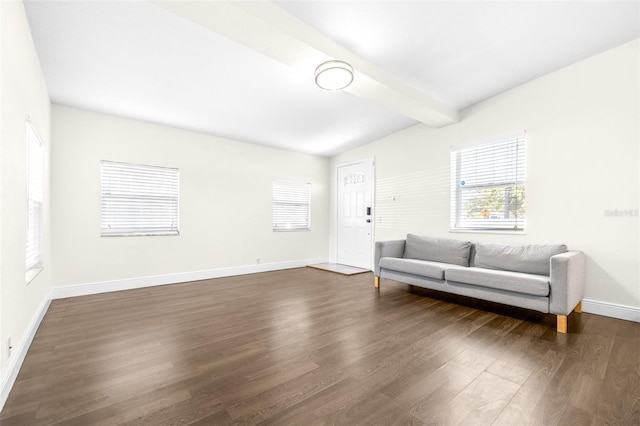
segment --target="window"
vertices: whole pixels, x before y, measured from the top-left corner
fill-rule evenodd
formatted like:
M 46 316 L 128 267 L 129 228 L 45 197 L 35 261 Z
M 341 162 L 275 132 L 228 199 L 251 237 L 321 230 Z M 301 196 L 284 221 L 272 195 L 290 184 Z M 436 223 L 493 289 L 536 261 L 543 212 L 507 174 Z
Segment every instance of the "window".
M 311 192 L 311 184 L 307 183 L 284 181 L 277 180 L 273 182 L 273 200 L 272 204 L 273 216 L 273 231 L 310 230 Z
M 44 172 L 43 174 L 44 162 L 44 147 L 42 142 L 39 138 L 31 124 L 27 122 L 27 167 L 28 171 L 27 206 L 26 258 L 26 272 L 42 269 L 42 231 Z
M 451 152 L 452 187 L 451 192 L 451 231 L 509 231 L 522 232 L 525 228 L 525 179 L 526 157 L 526 133 L 522 132 L 516 135 L 489 143 L 467 147 L 452 147 Z
M 176 235 L 180 232 L 178 226 L 179 210 L 179 169 L 171 168 L 123 163 L 102 160 L 101 165 L 101 181 L 102 209 L 101 236 L 169 235 Z

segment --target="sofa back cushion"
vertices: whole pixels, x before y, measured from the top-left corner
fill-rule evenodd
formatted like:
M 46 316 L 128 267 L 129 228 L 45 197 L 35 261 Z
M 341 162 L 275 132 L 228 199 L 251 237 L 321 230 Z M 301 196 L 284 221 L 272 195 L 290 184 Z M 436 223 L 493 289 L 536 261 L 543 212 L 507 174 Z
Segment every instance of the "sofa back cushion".
M 424 237 L 412 234 L 408 234 L 406 240 L 404 253 L 403 257 L 406 258 L 424 260 L 436 262 L 448 263 L 463 266 L 469 266 L 471 242 L 440 238 Z
M 474 266 L 483 268 L 528 273 L 547 276 L 550 276 L 550 258 L 555 255 L 567 252 L 567 246 L 563 244 L 549 245 L 513 245 L 487 244 L 477 243 L 475 246 Z

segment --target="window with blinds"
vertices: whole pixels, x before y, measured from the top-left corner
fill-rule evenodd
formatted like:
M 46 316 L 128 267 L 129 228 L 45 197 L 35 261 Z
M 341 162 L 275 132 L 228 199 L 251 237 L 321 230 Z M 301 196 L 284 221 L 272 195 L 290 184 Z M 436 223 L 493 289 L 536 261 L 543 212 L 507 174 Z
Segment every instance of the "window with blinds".
M 27 166 L 28 172 L 27 221 L 26 244 L 26 271 L 36 270 L 42 268 L 42 229 L 44 172 L 44 147 L 42 142 L 37 135 L 32 125 L 27 122 Z
M 273 211 L 273 231 L 279 231 L 310 230 L 311 194 L 311 184 L 298 182 L 275 180 L 273 184 L 272 213 Z
M 103 160 L 101 164 L 101 194 L 102 198 L 101 207 L 101 236 L 107 236 L 177 235 L 179 231 L 179 169 L 172 168 L 107 161 Z
M 451 147 L 451 174 L 452 178 L 451 199 L 451 231 L 502 231 L 523 232 L 525 228 L 525 219 L 526 133 L 522 132 L 518 134 L 489 143 L 467 147 Z

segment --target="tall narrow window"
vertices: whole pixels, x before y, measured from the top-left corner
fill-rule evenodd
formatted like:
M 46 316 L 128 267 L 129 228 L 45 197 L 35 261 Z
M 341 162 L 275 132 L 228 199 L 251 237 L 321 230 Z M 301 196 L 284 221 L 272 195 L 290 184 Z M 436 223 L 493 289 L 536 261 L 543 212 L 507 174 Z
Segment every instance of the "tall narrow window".
M 273 231 L 307 230 L 310 230 L 311 194 L 311 184 L 306 183 L 277 180 L 273 182 L 273 197 L 272 201 L 273 223 Z
M 467 147 L 452 147 L 451 152 L 451 231 L 511 231 L 522 232 L 525 228 L 525 182 L 526 160 L 526 134 L 523 132 L 516 135 L 489 143 Z
M 27 122 L 27 154 L 28 184 L 26 250 L 26 271 L 33 271 L 42 268 L 42 227 L 43 205 L 44 149 L 43 144 L 31 124 Z
M 101 183 L 102 207 L 101 236 L 167 235 L 176 235 L 180 232 L 178 226 L 179 210 L 179 169 L 172 168 L 114 162 L 102 160 L 101 165 Z

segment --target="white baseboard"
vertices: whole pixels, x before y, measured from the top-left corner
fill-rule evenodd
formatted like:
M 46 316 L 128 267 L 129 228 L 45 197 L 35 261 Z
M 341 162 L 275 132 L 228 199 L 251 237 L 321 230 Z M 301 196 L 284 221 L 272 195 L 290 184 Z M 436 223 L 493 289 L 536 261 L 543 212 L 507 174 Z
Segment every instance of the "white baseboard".
M 636 322 L 640 322 L 640 307 L 635 307 L 588 299 L 583 299 L 582 304 L 582 308 L 583 312 L 616 318 Z
M 2 410 L 24 361 L 30 346 L 51 302 L 51 292 L 44 299 L 38 308 L 34 316 L 28 325 L 23 336 L 17 344 L 14 343 L 11 356 L 0 374 L 0 411 Z
M 57 299 L 110 292 L 186 282 L 256 273 L 295 268 L 304 267 L 310 264 L 323 263 L 327 263 L 327 258 L 318 258 L 316 259 L 304 259 L 292 261 L 234 267 L 200 271 L 188 272 L 144 277 L 62 286 L 57 286 L 52 289 L 52 299 Z

